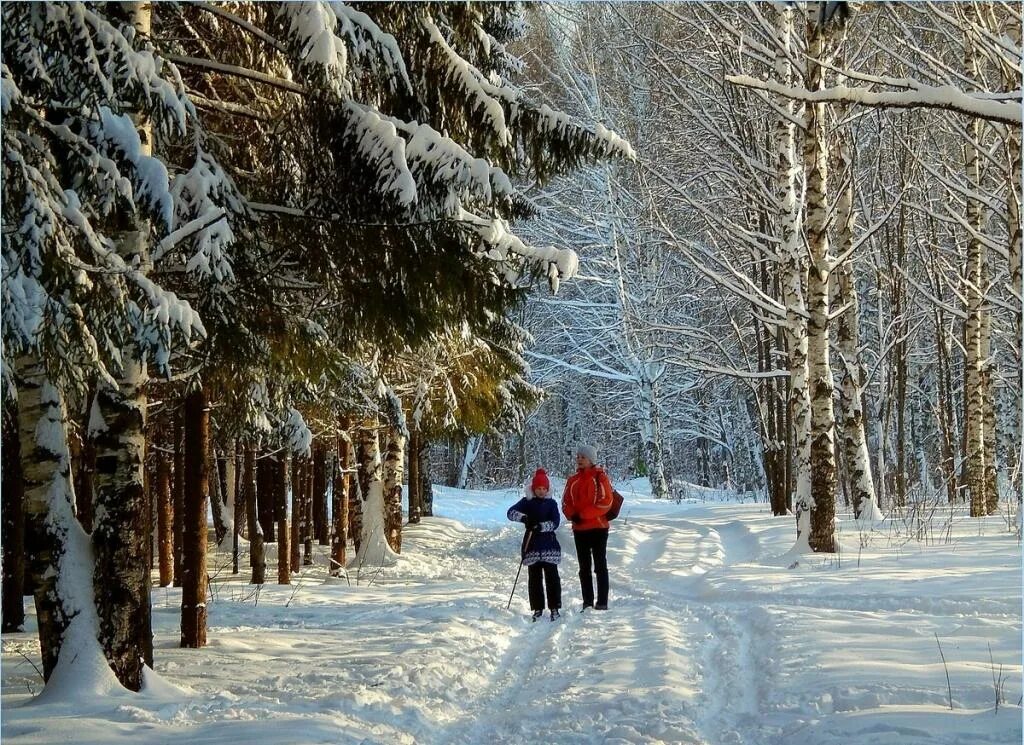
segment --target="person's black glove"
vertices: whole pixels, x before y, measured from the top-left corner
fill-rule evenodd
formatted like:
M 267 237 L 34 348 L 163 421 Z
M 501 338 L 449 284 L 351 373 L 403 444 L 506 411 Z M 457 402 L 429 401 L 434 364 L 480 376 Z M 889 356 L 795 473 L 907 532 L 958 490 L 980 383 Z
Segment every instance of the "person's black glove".
M 580 523 L 582 522 L 582 518 L 576 515 L 574 515 L 570 518 L 570 522 L 575 525 Z
M 540 526 L 539 522 L 530 519 L 526 519 L 524 522 L 527 532 L 536 532 Z

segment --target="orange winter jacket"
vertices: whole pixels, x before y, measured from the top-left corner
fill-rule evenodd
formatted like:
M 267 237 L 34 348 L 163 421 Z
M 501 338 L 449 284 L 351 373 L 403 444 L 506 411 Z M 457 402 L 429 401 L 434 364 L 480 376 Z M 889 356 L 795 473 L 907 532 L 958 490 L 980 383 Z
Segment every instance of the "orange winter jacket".
M 562 510 L 567 519 L 573 521 L 573 531 L 579 531 L 609 528 L 609 523 L 605 516 L 612 504 L 612 486 L 604 470 L 596 466 L 582 469 L 568 479 L 562 499 Z

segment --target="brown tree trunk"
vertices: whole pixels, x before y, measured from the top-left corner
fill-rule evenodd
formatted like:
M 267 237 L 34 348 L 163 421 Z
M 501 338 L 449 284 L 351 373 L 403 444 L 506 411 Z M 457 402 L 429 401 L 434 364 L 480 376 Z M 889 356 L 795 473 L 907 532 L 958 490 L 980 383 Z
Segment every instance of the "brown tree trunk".
M 173 447 L 174 457 L 173 498 L 173 542 L 174 570 L 173 587 L 182 587 L 183 528 L 185 484 L 185 474 L 182 419 L 180 413 L 175 415 Z
M 256 495 L 258 519 L 263 536 L 264 543 L 271 543 L 276 542 L 275 529 L 276 511 L 273 496 L 273 483 L 275 466 L 267 455 L 257 459 L 256 466 L 256 474 L 257 484 Z
M 423 516 L 433 517 L 433 495 L 431 474 L 432 472 L 430 452 L 430 442 L 425 438 L 421 438 L 420 443 L 419 456 L 419 471 L 421 483 L 421 491 L 420 502 Z
M 245 444 L 243 473 L 246 509 L 249 537 L 251 577 L 251 584 L 261 585 L 265 583 L 265 573 L 266 567 L 264 546 L 262 530 L 257 517 L 256 486 L 256 460 L 255 445 L 251 442 Z
M 25 617 L 24 604 L 25 550 L 24 483 L 22 474 L 18 416 L 16 405 L 3 405 L 2 423 L 2 467 L 0 478 L 2 485 L 2 503 L 0 507 L 2 519 L 2 594 L 2 633 L 16 632 L 23 628 Z
M 326 449 L 323 442 L 316 441 L 314 445 L 313 452 L 313 495 L 311 507 L 312 513 L 313 536 L 320 545 L 329 545 L 326 492 L 327 488 L 326 455 Z
M 333 522 L 331 556 L 331 575 L 337 575 L 346 565 L 346 548 L 348 528 L 348 512 L 350 481 L 351 442 L 347 431 L 348 425 L 347 420 L 342 420 L 343 432 L 338 438 L 337 455 L 334 472 L 334 481 L 332 491 L 332 512 Z
M 207 608 L 206 597 L 207 574 L 206 569 L 207 541 L 207 502 L 209 491 L 210 413 L 206 391 L 201 386 L 188 394 L 185 400 L 185 491 L 183 523 L 183 567 L 180 647 L 200 648 L 206 645 Z
M 277 521 L 278 551 L 278 584 L 290 584 L 291 565 L 290 556 L 290 536 L 287 505 L 287 491 L 288 475 L 287 460 L 283 450 L 273 457 L 274 473 L 273 481 L 275 513 Z
M 299 572 L 301 563 L 300 550 L 300 527 L 302 523 L 303 507 L 303 459 L 294 453 L 291 457 L 291 517 L 290 552 L 289 550 L 291 572 Z
M 314 565 L 313 548 L 313 498 L 315 477 L 314 470 L 316 465 L 314 457 L 307 460 L 305 464 L 302 535 L 303 545 L 303 566 L 310 566 Z
M 173 510 L 171 490 L 171 459 L 167 453 L 158 451 L 156 455 L 156 488 L 159 559 L 159 586 L 166 587 L 172 583 L 174 574 L 173 526 Z
M 229 464 L 228 477 L 229 487 L 233 496 L 233 505 L 234 519 L 232 545 L 232 573 L 235 575 L 239 574 L 239 539 L 243 526 L 246 522 L 245 491 L 241 485 L 243 480 L 239 478 L 239 461 L 237 444 L 233 440 L 229 451 Z
M 421 487 L 419 475 L 419 461 L 418 457 L 419 439 L 419 431 L 413 426 L 409 432 L 408 449 L 409 454 L 408 463 L 408 519 L 410 524 L 420 523 L 422 510 L 420 503 L 421 495 Z

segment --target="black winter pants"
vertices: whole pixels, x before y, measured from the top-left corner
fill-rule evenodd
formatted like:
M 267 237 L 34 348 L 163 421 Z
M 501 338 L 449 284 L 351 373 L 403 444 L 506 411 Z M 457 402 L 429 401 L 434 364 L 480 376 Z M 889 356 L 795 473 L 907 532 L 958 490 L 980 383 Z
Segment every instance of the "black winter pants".
M 538 562 L 528 566 L 528 579 L 529 597 L 531 610 L 542 611 L 545 607 L 545 585 L 546 589 L 547 607 L 552 610 L 561 608 L 561 587 L 557 564 L 546 562 Z
M 597 605 L 607 605 L 609 586 L 606 551 L 609 532 L 607 528 L 573 532 L 579 566 L 579 575 L 584 605 L 593 605 L 595 601 L 592 574 L 596 574 L 597 584 Z

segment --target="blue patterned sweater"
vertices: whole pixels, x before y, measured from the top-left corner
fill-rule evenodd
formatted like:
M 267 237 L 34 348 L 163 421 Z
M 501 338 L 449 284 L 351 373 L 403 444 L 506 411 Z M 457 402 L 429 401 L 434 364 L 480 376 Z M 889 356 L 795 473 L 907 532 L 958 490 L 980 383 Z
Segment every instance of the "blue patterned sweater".
M 559 564 L 561 559 L 561 550 L 555 532 L 560 522 L 559 510 L 556 501 L 549 497 L 539 498 L 524 497 L 507 511 L 508 520 L 526 523 L 532 522 L 538 524 L 537 530 L 525 536 L 522 550 L 523 562 L 527 566 L 540 562 Z

